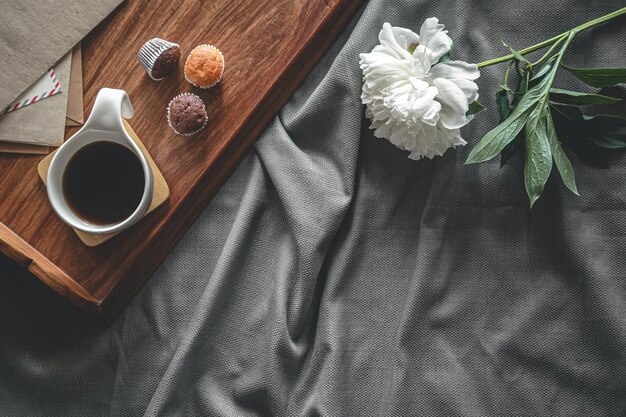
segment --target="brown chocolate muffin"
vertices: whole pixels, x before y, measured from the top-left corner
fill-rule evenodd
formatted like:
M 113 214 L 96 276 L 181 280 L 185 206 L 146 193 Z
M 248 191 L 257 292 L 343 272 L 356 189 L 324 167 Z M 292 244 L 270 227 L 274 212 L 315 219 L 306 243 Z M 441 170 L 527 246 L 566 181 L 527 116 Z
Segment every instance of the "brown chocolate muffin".
M 175 72 L 178 66 L 180 60 L 181 52 L 179 46 L 172 46 L 172 47 L 161 53 L 154 63 L 152 70 L 152 78 L 157 79 L 161 79 L 166 77 Z
M 149 76 L 156 81 L 160 80 L 173 73 L 177 69 L 180 59 L 181 54 L 179 45 L 160 38 L 153 38 L 143 44 L 137 55 L 139 62 Z
M 168 105 L 168 122 L 170 126 L 177 134 L 189 136 L 198 132 L 205 127 L 208 118 L 205 106 L 201 98 L 194 94 L 188 93 L 183 93 L 173 98 Z

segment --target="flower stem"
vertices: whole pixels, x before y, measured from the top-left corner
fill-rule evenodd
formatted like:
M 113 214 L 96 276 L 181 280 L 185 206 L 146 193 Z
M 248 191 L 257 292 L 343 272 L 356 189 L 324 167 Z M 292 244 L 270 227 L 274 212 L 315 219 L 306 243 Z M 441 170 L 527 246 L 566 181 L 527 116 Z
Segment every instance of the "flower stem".
M 504 81 L 504 85 L 508 87 L 508 80 L 510 71 L 512 67 L 513 61 L 510 61 L 507 67 L 505 74 Z
M 563 45 L 557 55 L 556 61 L 555 64 L 555 69 L 559 66 L 563 58 L 563 56 L 567 48 L 577 32 L 573 30 L 569 32 L 564 44 Z
M 519 53 L 523 55 L 546 47 L 558 41 L 560 41 L 571 33 L 575 34 L 579 32 L 605 22 L 621 15 L 626 14 L 626 6 L 607 15 L 594 19 L 569 30 L 532 46 L 526 48 L 519 51 Z M 485 61 L 477 64 L 478 68 L 482 68 L 511 60 L 515 58 L 513 54 L 509 54 L 501 57 Z
M 566 39 L 565 35 L 558 40 L 552 44 L 552 45 L 549 49 L 540 59 L 535 62 L 530 64 L 531 67 L 534 67 L 540 64 L 544 61 L 549 58 L 550 54 L 557 48 L 560 43 Z

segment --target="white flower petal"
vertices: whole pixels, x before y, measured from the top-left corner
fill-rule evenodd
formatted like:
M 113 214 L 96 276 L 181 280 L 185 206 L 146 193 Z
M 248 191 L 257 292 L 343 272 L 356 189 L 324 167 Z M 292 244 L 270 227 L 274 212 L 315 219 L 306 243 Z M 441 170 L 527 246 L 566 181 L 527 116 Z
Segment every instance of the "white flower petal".
M 409 80 L 411 84 L 416 91 L 421 91 L 426 90 L 429 86 L 429 84 L 423 80 L 419 79 L 414 76 L 410 76 Z
M 422 122 L 426 124 L 431 126 L 435 126 L 439 120 L 442 107 L 440 103 L 436 101 L 432 101 L 429 108 L 425 114 L 421 117 Z
M 424 46 L 430 51 L 429 56 L 431 62 L 435 63 L 446 53 L 451 49 L 452 40 L 447 34 L 443 32 L 439 32 L 433 36 L 429 43 Z
M 480 73 L 476 64 L 472 64 L 461 61 L 447 61 L 438 64 L 432 67 L 429 74 L 433 79 L 438 78 L 445 78 L 450 79 L 457 78 L 471 80 L 479 79 Z
M 427 46 L 433 37 L 444 29 L 444 25 L 438 23 L 438 19 L 434 17 L 426 19 L 421 27 L 419 37 L 420 44 Z
M 389 138 L 391 134 L 392 130 L 392 126 L 387 124 L 382 124 L 374 131 L 374 135 L 379 138 Z
M 400 27 L 393 27 L 393 33 L 397 43 L 407 51 L 412 44 L 417 44 L 420 38 L 417 34 L 409 29 L 404 28 Z
M 437 62 L 443 55 L 449 51 L 452 45 L 452 39 L 447 35 L 447 31 L 444 30 L 444 25 L 438 23 L 438 18 L 429 18 L 424 23 L 420 31 L 420 44 L 424 46 L 429 51 L 428 53 L 431 63 Z
M 435 103 L 434 99 L 438 92 L 437 88 L 430 86 L 420 93 L 415 99 L 412 106 L 412 110 L 415 114 L 421 118 L 431 109 L 433 103 Z
M 405 59 L 411 55 L 408 51 L 407 48 L 403 48 L 395 39 L 394 32 L 392 26 L 388 23 L 384 23 L 383 28 L 379 34 L 380 46 L 383 48 L 375 47 L 381 50 L 385 50 L 385 52 L 394 57 L 400 59 Z
M 422 77 L 430 71 L 431 69 L 432 62 L 430 58 L 430 53 L 428 49 L 423 45 L 418 45 L 415 50 L 412 56 L 413 60 L 413 64 L 414 70 L 418 76 Z
M 453 82 L 443 78 L 438 78 L 432 81 L 439 91 L 439 95 L 442 106 L 440 114 L 440 121 L 447 129 L 456 129 L 465 125 L 468 121 L 465 115 L 469 108 L 469 104 L 463 91 Z
M 411 159 L 430 158 L 442 154 L 449 148 L 465 144 L 458 129 L 472 119 L 466 116 L 469 101 L 473 101 L 478 96 L 476 84 L 472 81 L 480 75 L 476 66 L 458 61 L 443 63 L 430 67 L 450 48 L 451 41 L 436 18 L 426 20 L 419 36 L 410 30 L 385 24 L 379 36 L 380 42 L 370 53 L 360 54 L 359 64 L 363 72 L 363 85 L 361 98 L 366 107 L 365 115 L 369 118 L 376 137 L 385 138 L 399 148 L 409 151 Z M 409 45 L 420 42 L 412 54 L 408 52 Z
M 451 81 L 455 83 L 464 93 L 467 99 L 468 103 L 472 103 L 478 99 L 478 85 L 472 81 L 465 79 L 451 79 Z

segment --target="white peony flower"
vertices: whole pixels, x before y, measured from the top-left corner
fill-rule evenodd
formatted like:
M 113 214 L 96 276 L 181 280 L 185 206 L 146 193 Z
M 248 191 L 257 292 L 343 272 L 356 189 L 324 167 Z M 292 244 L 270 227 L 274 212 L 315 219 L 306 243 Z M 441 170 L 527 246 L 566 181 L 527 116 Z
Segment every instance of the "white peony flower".
M 379 36 L 380 43 L 371 52 L 360 55 L 360 66 L 364 75 L 364 81 L 361 98 L 366 107 L 366 116 L 371 119 L 375 136 L 387 139 L 399 148 L 410 151 L 409 159 L 417 159 L 442 155 L 448 148 L 467 144 L 460 135 L 460 128 L 468 123 L 474 116 L 466 116 L 470 104 L 478 98 L 478 86 L 472 81 L 481 76 L 477 66 L 461 61 L 436 62 L 451 49 L 452 41 L 436 18 L 429 18 L 423 23 L 419 35 L 407 29 L 384 24 Z M 416 47 L 413 53 L 408 50 L 412 47 Z

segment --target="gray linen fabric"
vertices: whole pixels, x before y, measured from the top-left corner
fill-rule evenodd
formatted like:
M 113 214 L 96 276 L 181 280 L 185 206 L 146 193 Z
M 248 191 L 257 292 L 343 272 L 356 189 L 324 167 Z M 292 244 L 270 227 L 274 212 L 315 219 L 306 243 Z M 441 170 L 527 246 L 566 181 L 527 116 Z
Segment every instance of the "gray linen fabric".
M 498 34 L 517 47 L 529 45 L 586 20 L 624 6 L 615 1 L 457 1 L 371 0 L 306 80 L 213 201 L 120 318 L 108 327 L 99 326 L 5 260 L 0 260 L 0 416 L 622 416 L 626 414 L 626 159 L 620 153 L 613 158 L 611 170 L 591 169 L 573 159 L 582 197 L 575 197 L 553 176 L 535 210 L 529 213 L 523 187 L 520 158 L 501 170 L 497 161 L 476 166 L 462 166 L 470 147 L 450 151 L 441 159 L 414 161 L 385 141 L 374 138 L 363 115 L 358 54 L 372 49 L 383 21 L 417 30 L 425 18 L 437 15 L 449 28 L 458 58 L 476 62 L 503 54 Z M 568 64 L 624 66 L 625 19 L 580 36 L 565 59 Z M 490 108 L 462 131 L 471 147 L 497 120 L 493 99 L 503 68 L 487 68 L 479 81 L 483 103 Z M 561 76 L 561 85 L 578 86 L 571 77 Z

